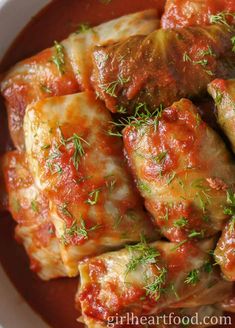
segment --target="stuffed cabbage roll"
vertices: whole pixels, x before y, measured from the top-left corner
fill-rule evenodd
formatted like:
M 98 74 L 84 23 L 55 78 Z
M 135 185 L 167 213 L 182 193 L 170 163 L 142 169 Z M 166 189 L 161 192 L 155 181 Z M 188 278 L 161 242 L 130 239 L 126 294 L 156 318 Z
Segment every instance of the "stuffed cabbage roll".
M 216 79 L 208 85 L 208 91 L 213 98 L 215 102 L 217 109 L 217 119 L 218 123 L 225 134 L 228 138 L 232 146 L 234 153 L 235 151 L 235 79 L 227 80 L 220 79 Z
M 30 174 L 28 168 L 28 164 L 24 154 L 16 152 L 9 152 L 2 158 L 2 164 L 4 172 L 6 187 L 8 192 L 9 200 L 8 208 L 17 224 L 15 231 L 16 239 L 23 244 L 30 259 L 30 268 L 39 275 L 40 278 L 44 280 L 66 276 L 66 272 L 61 257 L 59 243 L 56 237 L 54 226 L 50 219 L 48 201 L 39 191 L 35 186 L 33 178 Z
M 139 240 L 141 234 L 151 238 L 158 238 L 158 234 L 154 229 L 147 214 L 143 210 L 143 205 L 130 176 L 127 169 L 122 152 L 122 143 L 114 137 L 108 134 L 111 118 L 109 113 L 101 103 L 94 100 L 94 96 L 84 93 L 69 96 L 49 98 L 33 104 L 27 109 L 24 126 L 27 154 L 29 158 L 30 167 L 39 187 L 47 196 L 50 201 L 51 214 L 56 230 L 57 236 L 60 241 L 62 256 L 69 276 L 75 276 L 78 270 L 77 263 L 86 256 L 90 256 L 101 252 L 119 247 L 127 242 L 134 242 Z
M 165 10 L 161 20 L 161 26 L 166 29 L 169 28 L 179 28 L 187 26 L 202 26 L 207 25 L 214 21 L 217 22 L 224 22 L 232 23 L 235 12 L 235 4 L 234 0 L 174 0 L 166 0 Z
M 45 50 L 39 54 L 21 62 L 11 69 L 4 79 L 1 85 L 1 91 L 6 101 L 8 112 L 9 126 L 14 145 L 21 149 L 24 144 L 23 137 L 22 124 L 26 106 L 34 101 L 54 96 L 72 94 L 84 89 L 89 88 L 89 84 L 91 67 L 91 53 L 94 46 L 121 41 L 132 35 L 141 34 L 148 34 L 157 28 L 159 23 L 157 19 L 155 10 L 148 10 L 122 17 L 93 28 L 83 24 L 78 29 L 78 31 L 73 34 L 66 40 L 61 43 L 55 42 L 54 47 Z
M 76 299 L 78 308 L 81 307 L 84 320 L 88 327 L 98 327 L 103 324 L 108 322 L 113 317 L 132 313 L 136 316 L 153 315 L 162 312 L 190 296 L 195 295 L 195 304 L 197 298 L 204 289 L 208 289 L 209 292 L 207 297 L 200 301 L 197 305 L 215 304 L 216 300 L 220 301 L 224 299 L 231 293 L 232 283 L 221 280 L 220 275 L 210 262 L 210 257 L 209 252 L 213 245 L 213 241 L 207 240 L 198 244 L 188 243 L 178 247 L 176 244 L 167 242 L 159 242 L 149 245 L 143 240 L 139 244 L 127 247 L 126 249 L 102 255 L 79 264 L 79 268 L 81 280 Z M 216 295 L 217 285 L 218 284 L 223 286 L 223 294 Z
M 93 75 L 93 85 L 99 97 L 105 101 L 107 108 L 113 112 L 133 112 L 142 105 L 146 104 L 150 106 L 151 110 L 155 110 L 160 105 L 169 106 L 175 101 L 183 97 L 196 96 L 206 91 L 207 84 L 216 77 L 221 77 L 234 76 L 235 72 L 235 54 L 232 50 L 232 42 L 231 44 L 232 31 L 228 31 L 227 26 L 217 25 L 213 25 L 205 28 L 196 27 L 180 29 L 164 30 L 160 29 L 147 36 L 137 36 L 131 37 L 127 40 L 113 45 L 101 47 L 97 47 L 93 55 L 94 66 Z
M 227 190 L 234 190 L 235 176 L 235 166 L 224 143 L 216 133 L 202 121 L 195 106 L 188 99 L 183 99 L 166 109 L 160 112 L 155 116 L 146 115 L 129 123 L 123 133 L 125 149 L 132 171 L 136 179 L 138 188 L 145 199 L 145 206 L 154 217 L 156 224 L 167 238 L 175 242 L 182 242 L 192 238 L 200 238 L 212 235 L 223 229 L 226 220 L 229 216 L 224 211 L 227 201 Z
M 231 281 L 235 281 L 235 251 L 234 253 L 235 247 L 235 218 L 233 217 L 227 224 L 224 229 L 221 237 L 217 244 L 217 246 L 215 252 L 215 257 L 216 261 L 220 266 L 225 278 Z M 233 200 L 235 200 L 234 197 Z

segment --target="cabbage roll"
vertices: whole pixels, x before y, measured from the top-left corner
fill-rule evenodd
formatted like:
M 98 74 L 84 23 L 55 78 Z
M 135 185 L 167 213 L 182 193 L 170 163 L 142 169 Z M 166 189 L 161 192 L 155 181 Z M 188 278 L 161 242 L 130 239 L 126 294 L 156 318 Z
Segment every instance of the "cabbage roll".
M 155 10 L 148 10 L 140 12 L 122 17 L 103 24 L 97 27 L 91 28 L 87 25 L 81 24 L 76 32 L 67 39 L 61 43 L 55 42 L 54 47 L 47 49 L 36 55 L 19 63 L 8 72 L 1 84 L 1 91 L 6 101 L 8 111 L 9 127 L 13 141 L 16 147 L 23 148 L 24 143 L 23 136 L 22 125 L 25 109 L 28 104 L 45 98 L 62 95 L 72 94 L 85 89 L 89 88 L 89 84 L 91 67 L 91 53 L 94 46 L 99 45 L 108 44 L 126 39 L 130 36 L 138 34 L 148 34 L 157 28 L 159 24 Z
M 111 118 L 109 113 L 102 103 L 95 101 L 91 94 L 81 93 L 70 96 L 49 98 L 45 100 L 35 103 L 28 107 L 25 117 L 24 127 L 27 153 L 31 170 L 39 188 L 49 198 L 52 219 L 56 228 L 56 233 L 60 243 L 63 259 L 69 276 L 75 276 L 78 272 L 77 262 L 86 257 L 119 247 L 127 242 L 139 241 L 141 233 L 150 238 L 158 239 L 158 233 L 154 230 L 149 217 L 143 209 L 143 205 L 127 169 L 122 152 L 122 143 L 114 137 L 108 134 Z
M 234 216 L 227 224 L 224 229 L 221 237 L 217 244 L 217 246 L 215 250 L 215 257 L 216 261 L 220 266 L 223 273 L 226 279 L 231 281 L 235 281 L 235 251 L 234 253 L 235 247 L 235 221 Z
M 62 261 L 58 239 L 56 238 L 54 226 L 50 219 L 48 201 L 39 191 L 35 185 L 33 177 L 29 174 L 28 163 L 25 154 L 13 151 L 5 154 L 2 161 L 6 186 L 8 193 L 9 201 L 8 208 L 17 224 L 15 231 L 16 239 L 23 244 L 30 259 L 30 268 L 37 273 L 40 278 L 44 280 L 66 276 L 65 268 Z
M 217 119 L 218 123 L 223 131 L 228 138 L 232 147 L 234 153 L 235 151 L 235 79 L 226 80 L 220 79 L 216 79 L 208 85 L 208 91 L 213 98 L 215 102 L 217 109 Z
M 93 55 L 94 68 L 92 78 L 94 87 L 99 97 L 104 100 L 107 108 L 113 112 L 135 112 L 140 106 L 148 105 L 153 112 L 159 105 L 168 106 L 184 97 L 196 96 L 206 91 L 207 84 L 217 77 L 235 76 L 235 54 L 232 50 L 232 42 L 231 44 L 232 31 L 221 25 L 213 25 L 205 28 L 196 27 L 180 29 L 164 30 L 157 30 L 147 36 L 134 36 L 129 38 L 125 41 L 112 45 L 95 48 Z
M 144 198 L 146 207 L 154 217 L 156 225 L 160 227 L 163 234 L 170 240 L 174 242 L 184 242 L 188 239 L 201 238 L 212 235 L 223 229 L 225 222 L 230 216 L 223 210 L 227 204 L 227 190 L 234 190 L 235 176 L 235 166 L 230 155 L 224 143 L 217 133 L 202 121 L 195 106 L 188 99 L 183 99 L 164 110 L 158 112 L 157 116 L 146 115 L 129 122 L 123 132 L 125 150 L 139 190 Z
M 131 313 L 139 317 L 146 315 L 154 315 L 162 312 L 193 295 L 195 303 L 198 296 L 200 300 L 196 306 L 211 304 L 221 301 L 230 295 L 232 287 L 232 283 L 221 280 L 220 275 L 216 268 L 210 262 L 210 257 L 209 253 L 214 241 L 206 240 L 198 244 L 194 244 L 190 242 L 179 247 L 173 243 L 159 241 L 150 245 L 143 240 L 139 244 L 127 247 L 126 249 L 102 255 L 79 264 L 79 268 L 81 281 L 78 292 L 76 297 L 77 307 L 81 306 L 84 322 L 89 327 L 98 327 L 103 325 L 109 321 L 111 317 Z M 200 294 L 205 288 L 209 291 L 207 297 L 202 300 L 200 298 Z M 218 284 L 223 287 L 223 295 L 216 293 Z
M 166 0 L 165 10 L 161 20 L 161 26 L 166 29 L 171 28 L 179 28 L 187 26 L 202 26 L 207 25 L 214 21 L 223 21 L 225 18 L 225 21 L 231 24 L 233 21 L 233 16 L 235 12 L 235 4 L 234 0 L 189 0 Z

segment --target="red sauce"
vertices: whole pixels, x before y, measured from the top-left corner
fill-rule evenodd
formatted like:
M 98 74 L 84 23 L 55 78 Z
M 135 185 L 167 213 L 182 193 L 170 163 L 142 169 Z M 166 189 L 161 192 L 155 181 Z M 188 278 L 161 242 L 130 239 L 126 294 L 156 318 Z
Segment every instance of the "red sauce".
M 118 0 L 112 0 L 110 4 L 106 5 L 97 0 L 55 0 L 37 15 L 32 20 L 16 40 L 11 47 L 0 65 L 0 73 L 4 72 L 17 62 L 30 56 L 52 45 L 54 40 L 61 40 L 67 37 L 69 33 L 73 32 L 80 23 L 89 23 L 93 25 L 133 12 L 150 8 L 157 8 L 160 16 L 163 10 L 164 0 L 125 0 L 125 2 Z M 5 213 L 2 216 L 0 222 L 0 260 L 5 270 L 12 281 L 21 294 L 23 298 L 27 300 L 34 310 L 40 314 L 52 327 L 59 328 L 77 328 L 79 325 L 75 319 L 79 316 L 74 304 L 74 300 L 78 283 L 78 279 L 60 279 L 48 282 L 43 282 L 34 274 L 29 270 L 29 262 L 22 246 L 18 245 L 14 238 L 14 230 L 15 224 L 9 215 Z M 11 148 L 11 143 L 7 126 L 6 112 L 1 97 L 0 100 L 0 120 L 1 124 L 0 135 L 0 154 Z

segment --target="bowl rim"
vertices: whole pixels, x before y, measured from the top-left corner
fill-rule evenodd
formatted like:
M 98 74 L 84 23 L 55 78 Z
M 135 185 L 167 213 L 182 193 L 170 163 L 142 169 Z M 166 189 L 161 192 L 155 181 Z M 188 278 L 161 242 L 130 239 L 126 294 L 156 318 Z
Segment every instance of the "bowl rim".
M 4 268 L 0 260 L 0 296 L 1 300 L 0 313 L 0 328 L 10 328 L 14 327 L 21 328 L 50 328 L 43 320 L 30 306 L 27 302 L 20 294 L 17 289 L 11 281 L 4 269 Z M 52 0 L 0 0 L 0 62 L 4 55 L 19 34 L 30 21 L 35 14 L 36 14 Z

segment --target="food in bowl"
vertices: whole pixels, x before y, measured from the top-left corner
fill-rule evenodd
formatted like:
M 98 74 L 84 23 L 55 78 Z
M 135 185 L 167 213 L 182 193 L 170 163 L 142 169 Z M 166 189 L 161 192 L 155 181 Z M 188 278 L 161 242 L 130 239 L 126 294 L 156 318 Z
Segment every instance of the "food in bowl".
M 130 1 L 125 11 L 116 0 L 75 4 L 88 11 L 96 7 L 116 17 L 91 27 L 84 19 L 65 40 L 56 40 L 51 47 L 14 65 L 2 76 L 1 89 L 8 115 L 8 124 L 13 146 L 0 158 L 7 200 L 6 208 L 16 223 L 15 236 L 23 246 L 30 260 L 31 278 L 39 282 L 54 295 L 56 288 L 60 289 L 60 298 L 66 300 L 69 294 L 69 307 L 76 305 L 77 312 L 63 313 L 63 303 L 58 302 L 60 322 L 41 312 L 54 327 L 64 326 L 65 319 L 70 318 L 66 326 L 73 327 L 82 324 L 92 327 L 141 325 L 143 317 L 149 322 L 153 316 L 173 315 L 181 318 L 179 323 L 172 322 L 171 327 L 181 327 L 185 316 L 191 319 L 196 313 L 202 320 L 197 326 L 213 325 L 210 321 L 204 322 L 206 317 L 219 319 L 225 311 L 233 312 L 234 250 L 235 163 L 231 148 L 233 144 L 233 125 L 229 122 L 226 112 L 232 112 L 234 93 L 232 80 L 235 76 L 234 27 L 235 10 L 230 2 L 220 1 L 211 13 L 209 3 L 198 7 L 197 19 L 186 19 L 182 7 L 190 9 L 198 1 L 176 1 L 172 4 L 180 15 L 181 26 L 177 25 L 168 0 L 161 20 L 164 3 L 138 1 L 134 4 Z M 75 5 L 71 0 L 69 14 L 76 18 Z M 137 318 L 133 324 L 126 319 L 129 314 Z M 58 2 L 53 2 L 44 14 L 49 12 L 49 8 L 57 8 Z M 156 326 L 166 327 L 162 319 Z M 50 308 L 51 302 L 46 302 L 44 307 Z M 218 112 L 213 112 L 214 101 Z M 197 25 L 201 18 L 203 26 Z M 118 319 L 124 316 L 121 324 Z

